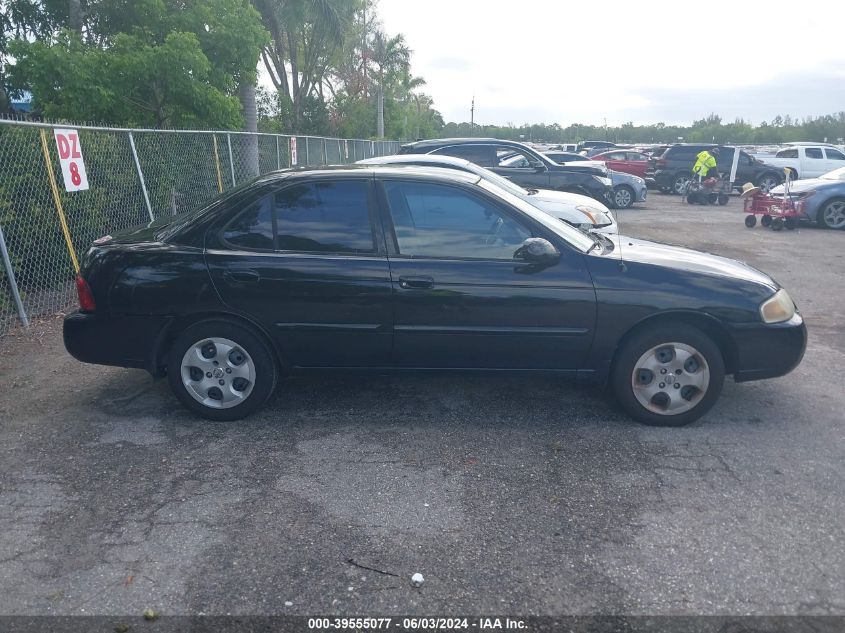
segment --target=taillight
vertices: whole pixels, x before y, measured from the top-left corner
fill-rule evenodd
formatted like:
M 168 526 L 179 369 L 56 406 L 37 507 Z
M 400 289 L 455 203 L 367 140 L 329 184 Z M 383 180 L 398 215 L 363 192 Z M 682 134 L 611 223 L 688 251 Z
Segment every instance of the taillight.
M 96 309 L 95 301 L 89 285 L 85 279 L 81 275 L 77 275 L 76 280 L 76 285 L 80 309 L 83 312 L 94 312 Z

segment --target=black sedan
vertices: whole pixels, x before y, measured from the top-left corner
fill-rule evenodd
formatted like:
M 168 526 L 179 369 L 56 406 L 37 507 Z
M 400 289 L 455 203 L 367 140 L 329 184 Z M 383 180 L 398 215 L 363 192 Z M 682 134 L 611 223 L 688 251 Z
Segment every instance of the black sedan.
M 626 238 L 587 234 L 550 217 L 513 194 L 473 174 L 425 167 L 346 167 L 275 172 L 229 192 L 199 211 L 97 240 L 86 256 L 77 283 L 81 309 L 64 319 L 66 349 L 81 362 L 144 368 L 156 377 L 166 375 L 175 394 L 187 407 L 212 420 L 235 420 L 258 410 L 274 391 L 281 373 L 316 369 L 361 368 L 396 371 L 423 369 L 545 371 L 609 384 L 623 408 L 638 421 L 674 427 L 698 419 L 716 402 L 726 373 L 741 381 L 782 376 L 801 361 L 806 343 L 806 327 L 788 294 L 770 277 L 742 263 L 694 251 Z

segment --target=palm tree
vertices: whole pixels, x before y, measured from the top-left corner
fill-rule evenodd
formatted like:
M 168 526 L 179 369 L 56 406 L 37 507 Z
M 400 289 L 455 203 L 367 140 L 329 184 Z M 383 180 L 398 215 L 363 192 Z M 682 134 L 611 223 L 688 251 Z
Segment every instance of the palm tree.
M 402 34 L 389 38 L 382 30 L 377 30 L 374 35 L 370 47 L 370 58 L 375 66 L 378 79 L 377 92 L 377 138 L 384 138 L 384 101 L 386 80 L 398 73 L 407 76 L 410 65 L 411 51 L 408 47 Z

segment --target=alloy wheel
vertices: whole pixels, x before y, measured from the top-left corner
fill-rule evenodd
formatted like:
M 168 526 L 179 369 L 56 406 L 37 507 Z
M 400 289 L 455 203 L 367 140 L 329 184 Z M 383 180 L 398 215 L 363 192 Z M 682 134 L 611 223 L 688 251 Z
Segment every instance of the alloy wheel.
M 845 228 L 845 201 L 841 200 L 836 200 L 826 205 L 822 213 L 822 221 L 828 228 L 835 229 L 840 229 Z

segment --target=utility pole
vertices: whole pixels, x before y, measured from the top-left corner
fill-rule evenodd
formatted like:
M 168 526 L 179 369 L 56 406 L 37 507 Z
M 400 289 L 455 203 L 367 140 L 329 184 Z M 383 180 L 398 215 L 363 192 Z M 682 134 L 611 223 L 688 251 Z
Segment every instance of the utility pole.
M 363 35 L 362 48 L 363 70 L 363 79 L 364 99 L 368 99 L 367 74 L 367 0 L 365 0 L 363 11 Z
M 471 123 L 470 136 L 474 136 L 474 94 L 472 98 L 471 109 Z

